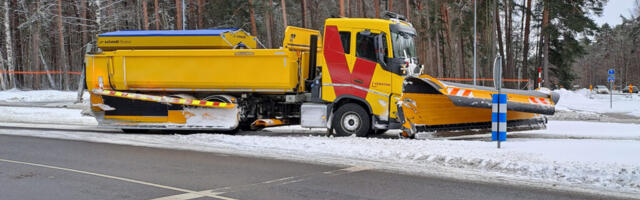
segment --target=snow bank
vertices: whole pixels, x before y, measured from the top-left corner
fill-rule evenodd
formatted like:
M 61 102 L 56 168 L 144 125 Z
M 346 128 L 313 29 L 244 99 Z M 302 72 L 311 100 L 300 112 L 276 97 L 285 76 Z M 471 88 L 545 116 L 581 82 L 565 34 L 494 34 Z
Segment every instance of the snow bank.
M 613 108 L 610 108 L 610 94 L 598 94 L 592 93 L 587 89 L 581 89 L 574 91 L 564 89 L 554 90 L 560 94 L 560 100 L 556 106 L 556 109 L 560 111 L 577 111 L 597 113 L 622 113 L 640 117 L 640 96 L 637 94 L 613 94 Z
M 523 131 L 508 133 L 511 135 L 517 136 L 528 135 L 536 135 L 537 138 L 562 138 L 587 139 L 634 140 L 640 140 L 640 124 L 624 123 L 614 123 L 602 122 L 602 123 L 578 121 L 549 121 L 545 130 L 537 130 Z
M 36 123 L 59 124 L 89 125 L 97 125 L 97 121 L 94 117 L 84 116 L 80 113 L 83 111 L 79 109 L 57 108 L 43 108 L 21 107 L 12 107 L 0 106 L 0 125 L 2 122 L 25 123 Z
M 12 90 L 0 91 L 0 101 L 9 102 L 42 102 L 65 101 L 75 101 L 77 97 L 77 91 L 69 91 L 47 90 L 23 91 L 16 89 L 10 89 Z M 84 98 L 87 99 L 88 97 L 88 93 L 85 93 Z

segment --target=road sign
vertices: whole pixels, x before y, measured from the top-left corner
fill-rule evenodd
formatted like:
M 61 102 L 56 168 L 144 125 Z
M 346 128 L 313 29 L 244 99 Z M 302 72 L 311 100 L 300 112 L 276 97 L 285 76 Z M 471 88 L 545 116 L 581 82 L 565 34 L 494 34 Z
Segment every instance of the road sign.
M 614 82 L 615 81 L 615 77 L 613 76 L 609 76 L 608 78 L 608 82 Z
M 613 69 L 609 69 L 608 71 L 608 75 L 613 76 L 615 74 L 615 70 Z
M 495 89 L 499 92 L 500 92 L 502 82 L 501 77 L 502 79 L 502 67 L 501 58 L 499 55 L 495 58 L 494 63 L 493 73 L 494 85 Z

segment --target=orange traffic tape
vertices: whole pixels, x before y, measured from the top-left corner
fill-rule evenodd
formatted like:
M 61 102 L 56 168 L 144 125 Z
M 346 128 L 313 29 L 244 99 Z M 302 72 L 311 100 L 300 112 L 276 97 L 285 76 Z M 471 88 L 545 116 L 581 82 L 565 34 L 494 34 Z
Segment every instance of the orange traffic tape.
M 17 71 L 14 70 L 10 71 L 0 71 L 0 74 L 63 74 L 65 73 L 70 74 L 79 75 L 83 72 L 73 71 L 66 72 L 62 71 Z
M 112 96 L 125 98 L 138 100 L 159 102 L 162 103 L 167 103 L 183 105 L 196 106 L 202 107 L 225 108 L 234 108 L 236 104 L 230 103 L 218 102 L 199 100 L 190 99 L 176 98 L 164 96 L 158 96 L 142 94 L 122 92 L 116 91 L 97 89 L 93 89 L 92 93 L 100 95 Z

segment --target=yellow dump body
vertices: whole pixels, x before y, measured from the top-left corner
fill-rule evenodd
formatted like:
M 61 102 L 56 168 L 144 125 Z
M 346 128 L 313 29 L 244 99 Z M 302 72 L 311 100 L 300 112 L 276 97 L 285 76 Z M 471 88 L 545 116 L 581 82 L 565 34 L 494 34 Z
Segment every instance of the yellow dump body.
M 305 84 L 300 84 L 308 75 L 308 57 L 302 49 L 289 49 L 133 49 L 122 49 L 87 55 L 87 84 L 90 89 L 100 88 L 100 79 L 104 89 L 146 91 L 181 91 L 204 92 L 256 92 L 279 93 L 302 91 Z M 316 31 L 291 27 L 287 29 L 287 35 L 295 35 L 296 39 L 287 40 L 283 45 L 299 47 L 295 42 L 301 43 L 307 42 L 310 34 L 320 34 Z M 156 37 L 154 41 L 167 44 L 166 37 Z M 98 41 L 104 40 L 101 36 Z M 193 36 L 184 36 L 188 38 Z
M 257 48 L 257 42 L 254 36 L 250 35 L 241 29 L 209 29 L 205 30 L 176 30 L 142 31 L 118 31 L 105 33 L 98 35 L 97 46 L 105 51 L 109 51 L 127 49 L 230 49 L 236 47 L 241 43 L 245 46 L 252 49 Z
M 285 50 L 265 49 L 246 49 L 244 50 L 119 50 L 88 56 L 87 71 L 88 85 L 95 87 L 99 86 L 98 80 L 101 75 L 104 84 L 116 90 L 136 90 L 143 91 L 147 90 L 180 91 L 251 91 L 292 92 L 298 82 L 298 70 L 296 60 L 296 54 L 292 54 Z

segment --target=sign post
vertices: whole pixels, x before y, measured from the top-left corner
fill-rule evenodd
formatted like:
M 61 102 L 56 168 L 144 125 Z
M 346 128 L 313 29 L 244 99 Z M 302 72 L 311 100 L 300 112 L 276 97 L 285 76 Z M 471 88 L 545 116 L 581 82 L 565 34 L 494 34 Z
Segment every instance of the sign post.
M 506 94 L 501 94 L 501 88 L 502 80 L 501 82 L 502 67 L 501 58 L 499 55 L 494 62 L 493 76 L 494 82 L 494 86 L 498 93 L 492 95 L 492 141 L 497 141 L 497 148 L 501 148 L 501 141 L 506 141 L 507 127 L 507 98 Z
M 613 88 L 613 84 L 615 80 L 615 70 L 613 68 L 608 70 L 608 81 L 610 84 L 610 89 L 609 87 L 610 93 L 610 110 L 612 107 L 612 98 Z
M 542 67 L 539 67 L 538 70 L 538 88 L 541 88 L 542 78 L 542 72 L 541 74 L 542 70 Z

